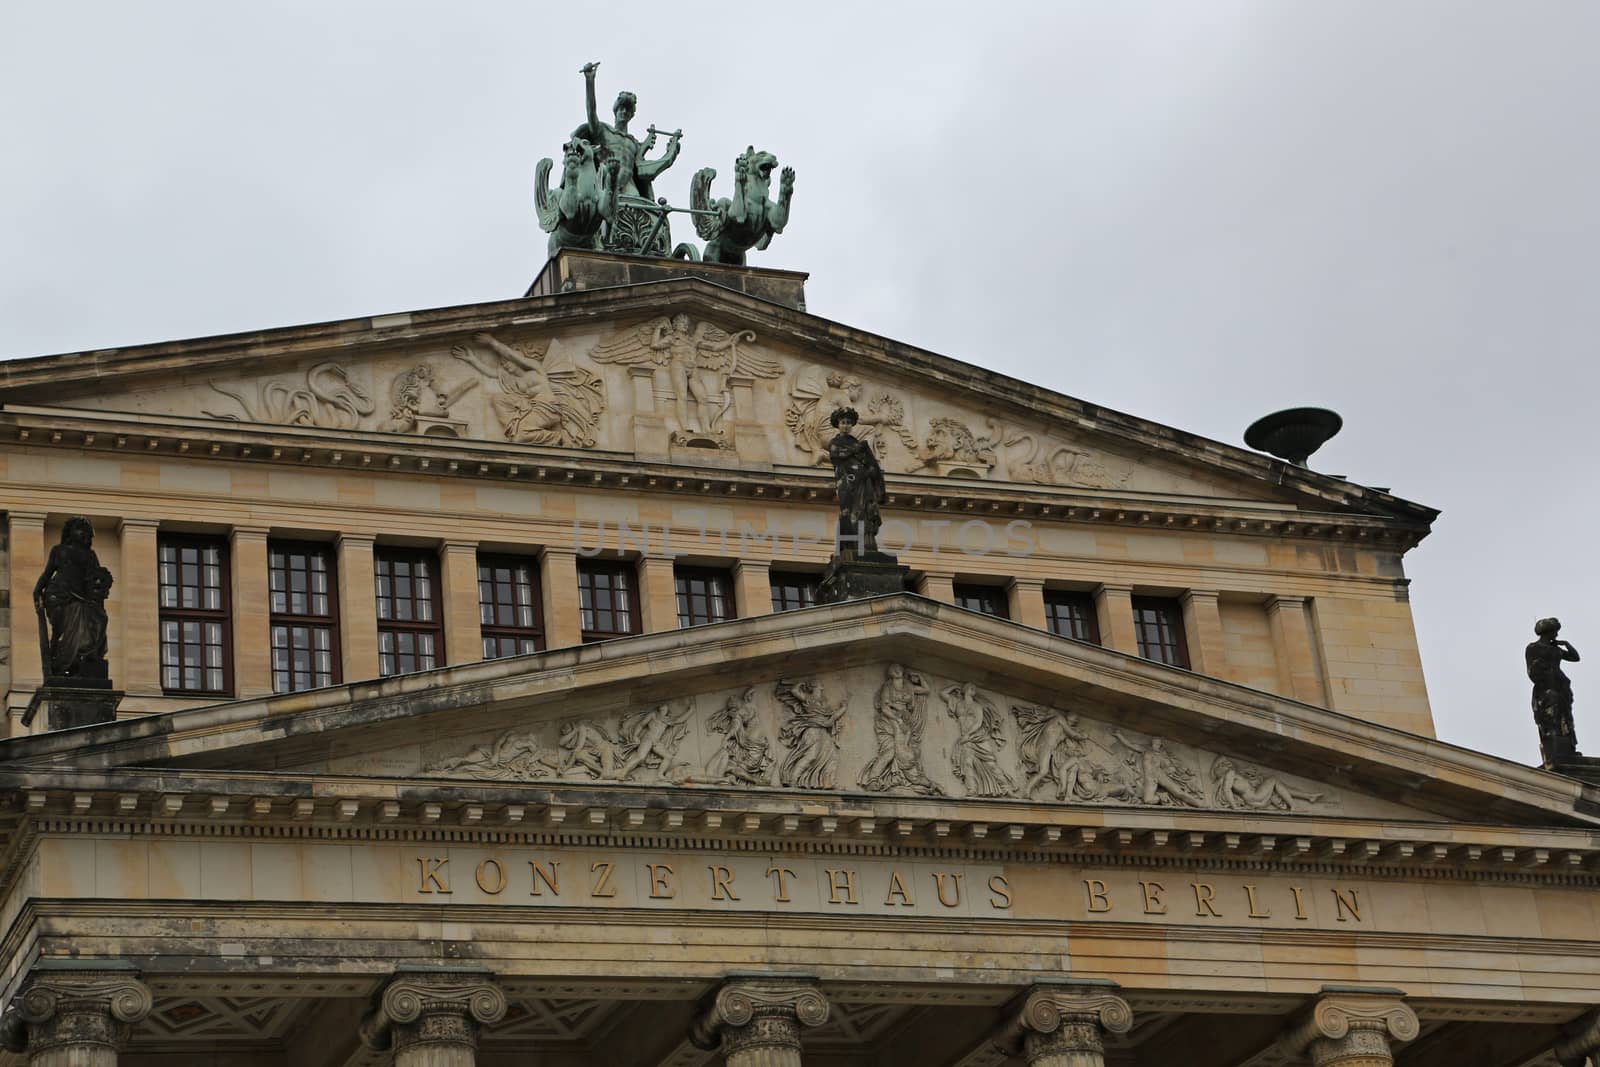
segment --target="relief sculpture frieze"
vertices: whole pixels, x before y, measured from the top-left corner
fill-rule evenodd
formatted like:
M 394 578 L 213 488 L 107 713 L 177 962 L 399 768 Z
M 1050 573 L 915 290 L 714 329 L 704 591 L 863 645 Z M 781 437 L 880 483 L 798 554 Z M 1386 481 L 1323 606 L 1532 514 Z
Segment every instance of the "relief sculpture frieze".
M 367 390 L 356 380 L 351 371 L 337 363 L 323 362 L 310 367 L 302 376 L 274 379 L 230 386 L 207 383 L 212 391 L 234 401 L 240 410 L 236 412 L 204 410 L 204 415 L 225 420 L 316 427 L 326 429 L 356 429 L 377 410 L 377 405 Z
M 425 775 L 488 780 L 724 787 L 1014 800 L 1037 803 L 1115 805 L 1266 812 L 1338 812 L 1343 800 L 1329 788 L 1216 751 L 1208 751 L 1065 708 L 1010 701 L 974 682 L 941 678 L 899 662 L 751 684 L 688 698 L 529 723 L 485 737 L 441 746 L 420 763 Z
M 485 332 L 474 336 L 473 343 L 455 346 L 450 353 L 497 387 L 490 399 L 490 407 L 506 441 L 525 444 L 572 447 L 593 447 L 597 423 L 606 406 L 604 380 L 569 360 L 548 359 L 548 342 L 508 345 Z

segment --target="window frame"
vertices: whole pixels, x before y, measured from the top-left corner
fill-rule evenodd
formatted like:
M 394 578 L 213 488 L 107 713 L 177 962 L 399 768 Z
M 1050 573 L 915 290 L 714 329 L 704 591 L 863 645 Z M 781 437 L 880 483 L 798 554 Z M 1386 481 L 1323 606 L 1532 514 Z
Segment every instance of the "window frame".
M 821 580 L 820 574 L 810 572 L 786 570 L 769 570 L 768 574 L 771 599 L 771 609 L 774 614 L 815 606 Z M 801 603 L 788 605 L 787 598 L 780 599 L 780 589 L 796 588 L 802 591 Z
M 373 549 L 375 613 L 378 637 L 379 678 L 395 677 L 436 669 L 447 665 L 441 586 L 442 582 L 442 567 L 438 551 L 391 545 L 377 545 Z M 380 568 L 385 562 L 391 565 L 389 580 L 393 582 L 392 564 L 401 561 L 413 564 L 426 563 L 430 568 L 428 575 L 429 590 L 427 601 L 433 616 L 431 620 L 384 618 L 378 606 L 384 598 L 379 592 Z M 435 641 L 432 666 L 419 666 L 412 671 L 383 672 L 383 662 L 386 654 L 395 659 L 397 668 L 401 654 L 398 650 L 387 654 L 382 651 L 385 631 L 392 634 L 411 633 L 416 635 L 431 634 Z M 411 578 L 413 591 L 409 599 L 414 605 L 422 601 L 415 593 L 416 576 L 414 570 Z M 419 651 L 414 658 L 421 659 Z M 395 599 L 391 590 L 390 599 Z
M 1136 644 L 1139 656 L 1149 661 L 1186 670 L 1192 670 L 1191 662 L 1184 625 L 1183 608 L 1179 598 L 1152 596 L 1132 596 L 1131 602 Z M 1148 644 L 1145 638 L 1145 626 L 1141 621 L 1140 611 L 1158 612 L 1161 616 L 1160 621 L 1174 636 L 1173 646 L 1177 657 L 1176 661 L 1151 656 L 1147 654 Z
M 1078 590 L 1045 588 L 1044 601 L 1047 631 L 1057 636 L 1096 645 L 1103 645 L 1093 593 Z M 1054 609 L 1075 606 L 1082 608 L 1086 635 L 1081 637 L 1069 632 L 1064 632 L 1056 628 L 1058 612 Z
M 952 587 L 952 599 L 957 607 L 990 617 L 1009 620 L 1009 608 L 1005 590 L 1002 586 L 971 582 L 953 582 Z M 997 610 L 991 612 L 979 608 L 969 607 L 961 602 L 965 599 L 977 599 L 992 598 L 991 602 Z
M 339 608 L 339 577 L 337 551 L 332 544 L 314 541 L 269 539 L 267 544 L 268 588 L 269 673 L 274 694 L 300 692 L 343 684 L 342 671 L 341 622 Z M 274 553 L 297 553 L 321 555 L 324 559 L 327 584 L 328 613 L 324 615 L 295 614 L 289 611 L 277 612 L 272 610 L 272 561 Z M 314 683 L 303 689 L 294 687 L 292 661 L 288 671 L 289 687 L 282 690 L 277 689 L 277 671 L 272 661 L 276 649 L 272 642 L 272 631 L 280 626 L 291 628 L 297 625 L 329 631 L 330 679 L 324 686 L 315 682 L 315 668 L 311 671 Z M 286 589 L 286 607 L 292 602 Z
M 534 645 L 533 652 L 545 651 L 547 647 L 540 568 L 536 557 L 505 553 L 479 552 L 476 559 L 478 575 L 480 646 L 484 652 L 483 660 L 508 658 L 531 653 L 519 651 L 491 657 L 487 653 L 487 641 L 511 640 L 519 645 L 524 641 L 530 641 Z M 486 567 L 492 571 L 487 584 L 492 588 L 497 584 L 493 578 L 492 569 L 499 567 L 520 568 L 528 567 L 533 623 L 531 627 L 503 626 L 495 622 L 484 622 L 485 607 L 497 608 L 502 606 L 498 600 L 484 601 L 483 596 L 486 583 L 482 573 Z M 509 606 L 513 612 L 517 610 L 515 599 L 516 578 L 512 577 L 513 599 Z
M 585 644 L 595 643 L 637 635 L 643 632 L 638 569 L 634 563 L 624 560 L 596 559 L 579 559 L 576 566 L 579 598 L 580 641 Z M 624 575 L 626 582 L 626 603 L 631 629 L 624 631 L 618 631 L 583 628 L 584 616 L 583 598 L 585 575 L 591 576 L 600 573 Z M 590 613 L 594 614 L 595 609 L 589 608 Z M 614 606 L 611 612 L 615 616 Z
M 230 545 L 228 537 L 217 535 L 165 533 L 157 531 L 158 667 L 161 673 L 163 694 L 175 696 L 212 696 L 231 697 L 235 694 Z M 166 682 L 166 625 L 170 620 L 181 625 L 185 622 L 196 622 L 202 625 L 217 622 L 221 624 L 222 688 L 169 687 Z M 162 553 L 168 547 L 176 548 L 217 549 L 220 575 L 220 609 L 169 607 L 163 606 Z M 181 662 L 178 667 L 181 680 L 183 669 Z M 201 670 L 203 676 L 207 669 L 202 662 Z M 181 574 L 178 587 L 181 602 Z M 182 642 L 180 637 L 179 646 L 181 655 Z
M 729 569 L 712 566 L 675 565 L 673 569 L 675 605 L 679 629 L 723 622 L 738 618 L 732 574 Z M 683 582 L 705 581 L 709 584 L 705 598 L 709 609 L 713 601 L 710 586 L 715 585 L 718 589 L 725 613 L 720 617 L 713 618 L 709 617 L 703 621 L 693 621 L 692 602 L 695 595 L 692 590 L 686 593 L 683 588 Z M 690 616 L 686 622 L 685 609 L 686 599 L 691 609 Z

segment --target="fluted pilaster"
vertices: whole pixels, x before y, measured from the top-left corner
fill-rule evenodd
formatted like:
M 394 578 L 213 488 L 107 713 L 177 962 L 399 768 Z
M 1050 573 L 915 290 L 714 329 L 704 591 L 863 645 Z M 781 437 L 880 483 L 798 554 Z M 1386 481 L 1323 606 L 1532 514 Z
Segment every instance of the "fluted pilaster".
M 1029 1067 L 1104 1067 L 1104 1034 L 1125 1033 L 1131 1028 L 1133 1016 L 1129 1005 L 1113 992 L 1115 985 L 1108 982 L 1070 986 L 1043 985 L 1034 987 L 1028 992 L 1015 1016 L 996 1038 L 995 1044 L 1010 1055 L 1021 1054 Z
M 381 1051 L 394 1050 L 394 1067 L 474 1067 L 480 1026 L 499 1021 L 508 1010 L 505 995 L 486 975 L 468 972 L 403 972 L 390 981 L 362 1027 L 362 1040 L 371 1048 Z
M 1419 1034 L 1418 1016 L 1399 998 L 1404 995 L 1396 990 L 1380 992 L 1326 992 L 1288 1035 L 1286 1042 L 1290 1048 L 1305 1056 L 1314 1067 L 1392 1067 L 1394 1060 L 1390 1041 L 1410 1041 Z
M 811 979 L 803 978 L 741 978 L 728 980 L 717 992 L 691 1030 L 691 1040 L 701 1048 L 722 1050 L 727 1067 L 801 1067 L 801 1028 L 819 1026 L 828 1019 L 830 1005 Z
M 29 1067 L 116 1067 L 119 1054 L 126 1046 L 133 1025 L 147 1017 L 153 1005 L 151 993 L 131 970 L 74 968 L 69 970 L 42 969 L 35 972 L 14 1005 L 12 1019 L 8 1021 L 7 1046 L 13 1051 L 26 1051 Z

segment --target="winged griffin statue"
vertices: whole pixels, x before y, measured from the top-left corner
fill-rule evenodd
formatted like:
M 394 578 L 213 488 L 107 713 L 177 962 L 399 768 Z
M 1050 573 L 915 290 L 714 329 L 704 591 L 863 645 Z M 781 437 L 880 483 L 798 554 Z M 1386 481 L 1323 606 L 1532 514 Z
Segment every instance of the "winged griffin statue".
M 783 371 L 780 363 L 743 347 L 756 341 L 755 332 L 747 330 L 731 333 L 704 321 L 693 325 L 688 314 L 655 319 L 621 332 L 617 337 L 594 346 L 590 354 L 597 363 L 652 367 L 669 378 L 674 399 L 677 428 L 672 437 L 680 443 L 714 447 L 731 447 L 726 420 L 734 402 L 730 378 L 776 378 Z
M 794 187 L 795 173 L 791 166 L 781 171 L 779 196 L 776 202 L 768 199 L 772 171 L 779 162 L 773 154 L 750 147 L 735 161 L 735 197 L 711 200 L 710 189 L 717 172 L 712 168 L 704 168 L 695 174 L 691 182 L 690 201 L 697 233 L 707 241 L 703 258 L 707 262 L 744 266 L 748 249 L 766 250 L 774 235 L 782 232 L 787 224 Z M 693 259 L 700 258 L 693 246 L 686 243 L 677 246 L 673 255 Z
M 617 210 L 619 161 L 614 157 L 597 164 L 595 146 L 580 137 L 574 137 L 563 146 L 563 171 L 560 183 L 553 191 L 547 185 L 553 162 L 548 156 L 538 163 L 535 190 L 536 207 L 542 229 L 549 233 L 548 254 L 553 257 L 561 248 L 602 249 L 601 231 L 603 224 L 613 218 Z

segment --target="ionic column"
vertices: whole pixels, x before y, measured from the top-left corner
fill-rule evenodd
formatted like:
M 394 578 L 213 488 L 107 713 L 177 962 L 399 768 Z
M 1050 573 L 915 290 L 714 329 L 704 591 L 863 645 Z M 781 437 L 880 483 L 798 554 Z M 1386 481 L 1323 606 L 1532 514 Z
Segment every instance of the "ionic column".
M 1132 655 L 1138 655 L 1139 651 L 1131 601 L 1132 587 L 1127 585 L 1108 585 L 1102 584 L 1094 591 L 1094 602 L 1098 627 L 1104 647 Z
M 1062 986 L 1041 985 L 1031 988 L 1015 1018 L 999 1033 L 994 1044 L 1010 1055 L 1021 1054 L 1028 1067 L 1104 1067 L 1104 1034 L 1124 1033 L 1131 1029 L 1133 1018 L 1130 1006 L 1112 991 L 1118 988 L 1111 982 L 1084 981 Z
M 1416 1015 L 1401 999 L 1402 991 L 1389 989 L 1325 991 L 1313 1007 L 1284 1039 L 1291 1053 L 1306 1057 L 1313 1067 L 1392 1067 L 1394 1061 L 1390 1041 L 1410 1041 L 1419 1035 L 1419 1024 Z
M 6 1047 L 15 1052 L 26 1051 L 28 1067 L 116 1067 L 119 1053 L 125 1048 L 133 1025 L 148 1016 L 153 1004 L 151 993 L 131 969 L 64 968 L 44 962 L 39 965 L 16 1003 L 16 1021 L 6 1035 Z
M 1014 578 L 1006 586 L 1008 615 L 1011 621 L 1041 630 L 1048 629 L 1044 600 L 1044 584 L 1042 579 Z
M 1223 679 L 1227 667 L 1225 642 L 1219 604 L 1219 594 L 1215 591 L 1190 589 L 1180 596 L 1191 666 L 1192 671 Z
M 478 583 L 477 543 L 468 541 L 445 541 L 441 551 L 441 596 L 447 661 L 450 665 L 477 662 L 483 658 L 480 593 Z
M 642 615 L 642 632 L 651 633 L 678 629 L 679 621 L 677 608 L 674 563 L 672 557 L 656 556 L 645 556 L 638 559 L 637 570 L 640 589 L 639 599 Z
M 480 1025 L 497 1022 L 506 1014 L 507 1002 L 503 993 L 483 972 L 402 971 L 386 986 L 376 1007 L 361 1024 L 361 1039 L 368 1047 L 379 1052 L 394 1050 L 393 1067 L 474 1067 Z
M 693 1025 L 690 1037 L 695 1046 L 710 1050 L 721 1049 L 727 1067 L 801 1067 L 801 1028 L 818 1026 L 828 1019 L 830 1004 L 809 978 L 732 978 L 719 989 L 702 1016 Z
M 376 586 L 374 558 L 375 536 L 368 534 L 347 534 L 339 536 L 336 544 L 342 682 L 351 683 L 378 679 L 380 665 L 378 645 Z
M 121 617 L 118 654 L 113 676 L 118 687 L 131 694 L 153 695 L 162 693 L 159 606 L 158 520 L 142 518 L 124 518 L 119 521 L 120 559 L 114 603 Z
M 747 618 L 771 613 L 772 605 L 770 563 L 766 561 L 739 560 L 734 564 L 733 571 L 737 618 Z

